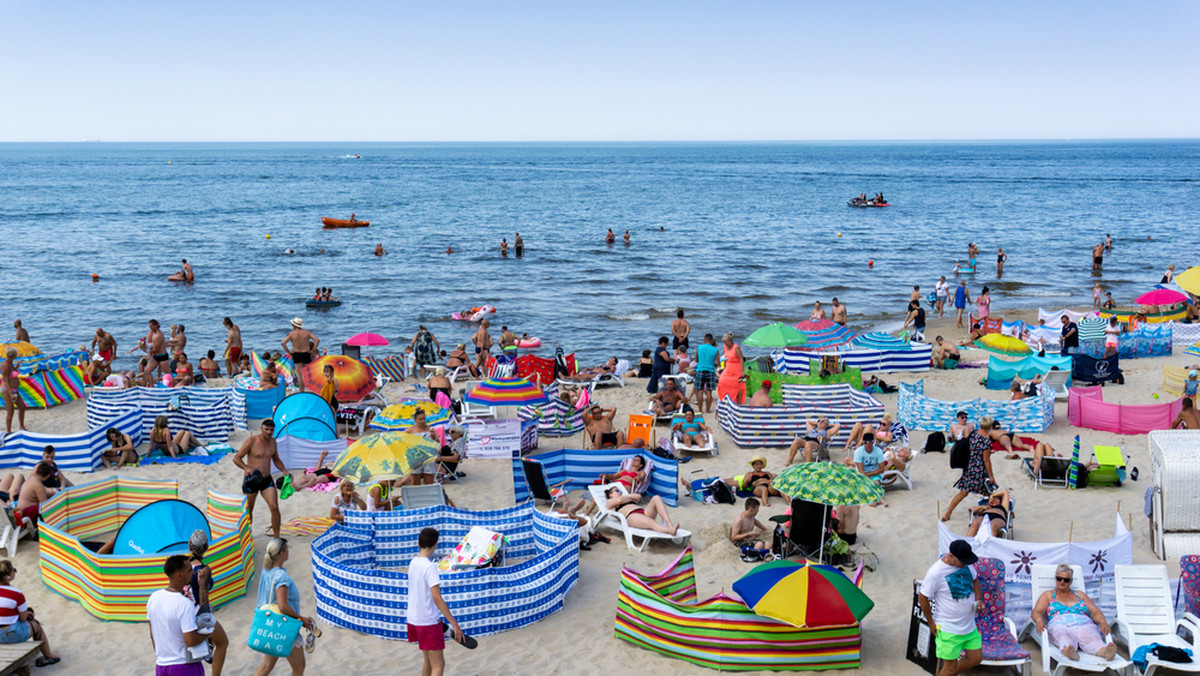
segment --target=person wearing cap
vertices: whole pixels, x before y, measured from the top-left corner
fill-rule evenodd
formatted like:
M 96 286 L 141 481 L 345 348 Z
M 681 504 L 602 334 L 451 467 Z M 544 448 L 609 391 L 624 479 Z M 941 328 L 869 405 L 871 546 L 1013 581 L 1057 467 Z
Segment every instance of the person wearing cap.
M 290 352 L 294 363 L 301 390 L 304 390 L 303 377 L 303 371 L 300 367 L 311 362 L 319 347 L 320 341 L 312 332 L 303 328 L 303 320 L 297 316 L 291 322 L 292 329 L 281 342 L 281 346 Z
M 1197 396 L 1200 391 L 1200 374 L 1197 370 L 1193 369 L 1189 371 L 1188 376 L 1184 383 L 1184 396 L 1190 398 L 1195 405 Z
M 85 374 L 87 378 L 86 383 L 94 385 L 100 385 L 112 372 L 110 367 L 101 354 L 94 354 L 86 367 Z
M 751 407 L 757 407 L 768 408 L 774 404 L 770 394 L 774 383 L 770 380 L 763 380 L 760 388 L 754 394 L 751 398 L 749 405 Z
M 975 621 L 976 612 L 981 608 L 981 589 L 975 571 L 970 567 L 979 560 L 967 540 L 956 540 L 950 544 L 949 551 L 930 567 L 921 583 L 918 594 L 919 604 L 927 624 L 936 634 L 936 655 L 942 661 L 939 676 L 955 676 L 968 672 L 982 662 L 982 639 Z

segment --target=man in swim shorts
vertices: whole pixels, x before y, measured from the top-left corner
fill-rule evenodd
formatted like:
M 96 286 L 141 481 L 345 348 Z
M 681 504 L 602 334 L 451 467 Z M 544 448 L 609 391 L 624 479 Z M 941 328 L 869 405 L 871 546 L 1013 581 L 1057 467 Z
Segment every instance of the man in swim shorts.
M 317 351 L 320 341 L 313 333 L 303 328 L 303 320 L 297 316 L 291 322 L 292 329 L 281 342 L 281 346 L 290 352 L 295 366 L 299 367 L 312 361 L 313 356 Z M 303 382 L 302 370 L 297 367 L 297 375 L 303 389 Z
M 832 300 L 831 313 L 831 318 L 834 322 L 843 326 L 847 326 L 847 316 L 846 307 L 839 302 L 838 298 L 834 297 Z
M 515 256 L 519 258 L 523 256 L 524 246 L 523 239 L 519 233 L 515 233 L 514 246 Z
M 117 342 L 114 337 L 102 328 L 98 328 L 91 344 L 92 348 L 95 352 L 106 364 L 112 362 L 116 355 Z
M 593 443 L 594 448 L 602 448 L 610 446 L 619 446 L 625 443 L 624 431 L 614 431 L 612 423 L 616 412 L 615 408 L 602 409 L 599 405 L 593 405 L 589 410 L 588 415 L 584 417 L 585 428 Z
M 472 341 L 475 346 L 475 352 L 477 356 L 476 365 L 478 369 L 483 370 L 491 348 L 493 344 L 492 339 L 488 330 L 490 326 L 490 321 L 486 318 L 482 320 L 480 327 L 472 337 Z
M 141 342 L 140 347 L 152 358 L 154 363 L 147 370 L 145 376 L 151 371 L 157 369 L 159 379 L 164 374 L 164 370 L 168 366 L 169 356 L 165 339 L 159 323 L 155 318 L 148 321 L 148 335 Z
M 716 371 L 719 365 L 719 352 L 712 334 L 705 334 L 703 343 L 698 346 L 695 367 L 695 382 L 693 387 L 696 409 L 701 413 L 711 413 L 713 405 L 713 392 L 716 387 Z
M 15 319 L 13 324 L 15 331 L 15 340 L 18 342 L 30 342 L 29 335 L 26 329 L 24 329 L 20 319 Z
M 689 348 L 690 325 L 684 317 L 684 311 L 681 309 L 677 309 L 677 318 L 672 322 L 671 329 L 673 340 L 672 349 L 676 350 L 682 347 L 686 352 Z
M 1093 261 L 1092 270 L 1102 270 L 1104 246 L 1103 244 L 1098 244 L 1093 247 L 1092 253 L 1093 257 Z
M 253 519 L 253 512 L 258 494 L 262 494 L 270 510 L 272 537 L 279 537 L 281 517 L 278 502 L 278 494 L 276 486 L 271 477 L 271 468 L 272 464 L 286 474 L 286 468 L 278 454 L 274 433 L 275 425 L 270 417 L 263 421 L 258 435 L 250 436 L 233 457 L 233 463 L 245 473 L 241 492 L 246 496 L 246 511 Z
M 44 462 L 39 462 L 21 486 L 17 502 L 17 511 L 14 516 L 18 522 L 18 528 L 22 518 L 29 522 L 28 527 L 37 528 L 40 505 L 51 498 L 58 490 L 46 484 L 53 472 L 51 466 Z
M 238 366 L 243 348 L 240 332 L 240 328 L 232 322 L 231 318 L 225 317 L 222 322 L 227 331 L 226 367 L 229 375 L 231 377 L 238 372 Z

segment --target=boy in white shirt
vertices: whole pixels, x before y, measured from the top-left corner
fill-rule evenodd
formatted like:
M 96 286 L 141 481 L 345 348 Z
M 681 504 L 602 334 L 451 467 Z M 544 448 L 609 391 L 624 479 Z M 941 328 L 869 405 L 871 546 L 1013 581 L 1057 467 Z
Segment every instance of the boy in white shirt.
M 432 560 L 439 538 L 439 532 L 433 528 L 423 528 L 419 535 L 419 554 L 411 560 L 408 568 L 407 627 L 408 642 L 416 642 L 424 657 L 422 676 L 442 676 L 445 665 L 444 653 L 445 635 L 441 620 L 443 615 L 451 626 L 453 639 L 464 644 L 464 634 L 440 594 L 440 580 L 436 563 Z
M 195 604 L 183 593 L 191 578 L 191 568 L 185 555 L 171 555 L 164 563 L 164 572 L 168 579 L 168 586 L 151 594 L 147 603 L 146 612 L 150 627 L 152 645 L 156 653 L 155 676 L 204 676 L 203 662 L 192 661 L 188 648 L 200 645 L 207 640 L 197 630 Z

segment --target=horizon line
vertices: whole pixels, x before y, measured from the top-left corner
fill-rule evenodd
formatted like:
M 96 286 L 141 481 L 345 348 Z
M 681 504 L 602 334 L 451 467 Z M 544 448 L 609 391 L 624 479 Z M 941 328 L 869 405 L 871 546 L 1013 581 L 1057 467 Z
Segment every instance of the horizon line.
M 1200 141 L 1200 136 L 1160 137 L 1083 137 L 945 138 L 877 139 L 581 139 L 547 140 L 321 140 L 133 140 L 107 141 L 102 139 L 14 141 L 0 139 L 0 145 L 139 144 L 341 144 L 447 145 L 526 144 L 532 145 L 569 144 L 900 144 L 933 143 L 1034 143 L 1161 142 Z

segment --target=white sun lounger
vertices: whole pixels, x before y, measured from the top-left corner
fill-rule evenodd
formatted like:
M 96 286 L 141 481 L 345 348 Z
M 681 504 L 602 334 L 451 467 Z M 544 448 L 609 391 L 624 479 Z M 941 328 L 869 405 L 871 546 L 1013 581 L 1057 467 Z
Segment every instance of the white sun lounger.
M 1102 673 L 1108 670 L 1124 673 L 1131 663 L 1119 655 L 1107 661 L 1096 655 L 1080 653 L 1078 659 L 1072 660 L 1068 658 L 1049 640 L 1048 631 L 1037 632 L 1035 623 L 1030 619 L 1021 630 L 1019 641 L 1031 637 L 1038 641 L 1042 655 L 1042 669 L 1053 676 L 1061 676 L 1068 669 Z M 1032 602 L 1036 604 L 1043 592 L 1054 591 L 1056 566 L 1052 564 L 1033 564 L 1031 572 L 1031 590 Z M 1082 567 L 1078 565 L 1072 565 L 1072 591 L 1084 592 L 1084 582 Z M 1112 635 L 1103 637 L 1111 642 Z
M 1131 655 L 1140 647 L 1152 643 L 1192 650 L 1194 657 L 1197 646 L 1193 643 L 1200 634 L 1200 619 L 1188 612 L 1179 620 L 1175 620 L 1175 607 L 1165 565 L 1116 565 L 1115 572 L 1117 615 L 1111 626 L 1117 641 L 1126 645 Z M 1143 676 L 1153 676 L 1160 669 L 1192 673 L 1200 672 L 1200 662 L 1180 663 L 1164 661 L 1151 654 L 1147 656 L 1147 666 Z M 1185 629 L 1193 637 L 1190 642 L 1177 635 L 1179 629 Z
M 656 531 L 637 528 L 629 526 L 624 515 L 619 512 L 610 510 L 606 507 L 607 501 L 604 494 L 607 489 L 614 486 L 618 488 L 622 494 L 628 493 L 621 483 L 614 483 L 603 485 L 594 485 L 587 487 L 597 509 L 596 513 L 592 517 L 592 528 L 595 529 L 602 525 L 615 529 L 624 535 L 629 550 L 644 551 L 647 544 L 650 540 L 656 539 L 672 541 L 678 544 L 686 544 L 691 535 L 689 531 L 680 528 L 674 536 Z M 634 536 L 642 538 L 641 546 L 635 546 Z

